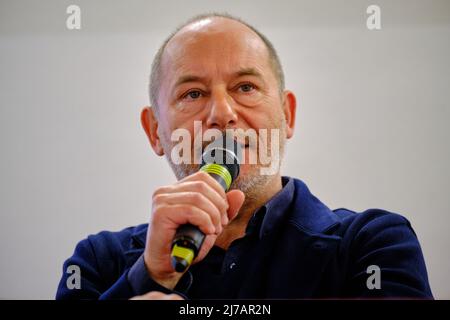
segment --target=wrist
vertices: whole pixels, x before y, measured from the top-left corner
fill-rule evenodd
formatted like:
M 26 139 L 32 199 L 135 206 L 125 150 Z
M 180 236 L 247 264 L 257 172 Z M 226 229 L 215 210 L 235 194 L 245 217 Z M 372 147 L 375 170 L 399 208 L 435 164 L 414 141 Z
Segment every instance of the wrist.
M 156 282 L 160 285 L 170 290 L 174 290 L 174 289 L 181 278 L 183 274 L 183 273 L 172 272 L 168 273 L 167 272 L 163 273 L 159 273 L 154 271 L 150 268 L 146 258 L 144 256 L 144 262 L 148 275 Z

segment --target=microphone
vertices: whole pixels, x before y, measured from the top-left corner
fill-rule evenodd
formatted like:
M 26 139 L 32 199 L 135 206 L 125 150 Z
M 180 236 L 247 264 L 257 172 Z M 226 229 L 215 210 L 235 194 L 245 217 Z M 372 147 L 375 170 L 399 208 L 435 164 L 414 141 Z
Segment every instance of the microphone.
M 199 170 L 206 172 L 217 181 L 218 181 L 225 191 L 228 191 L 233 181 L 238 177 L 240 169 L 240 164 L 242 157 L 242 145 L 230 137 L 223 135 L 216 139 L 206 147 L 202 155 L 202 163 Z M 178 227 L 172 243 L 171 261 L 174 268 L 177 272 L 184 272 L 191 264 L 198 254 L 205 238 L 205 234 L 192 224 L 186 224 Z

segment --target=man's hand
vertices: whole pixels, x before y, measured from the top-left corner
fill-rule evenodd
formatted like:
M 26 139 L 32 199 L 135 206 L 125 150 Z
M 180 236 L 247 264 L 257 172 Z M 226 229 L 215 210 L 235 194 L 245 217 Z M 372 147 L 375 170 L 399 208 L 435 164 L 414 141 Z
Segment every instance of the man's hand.
M 129 300 L 184 300 L 182 297 L 176 294 L 165 294 L 161 292 L 156 291 L 152 291 L 142 295 L 133 297 Z
M 222 232 L 224 227 L 236 216 L 244 201 L 245 196 L 240 190 L 233 190 L 226 193 L 217 181 L 208 174 L 200 171 L 183 179 L 172 185 L 161 187 L 154 192 L 152 200 L 152 214 L 147 233 L 146 247 L 144 253 L 144 260 L 148 271 L 153 280 L 165 287 L 171 289 L 175 287 L 182 275 L 174 270 L 171 263 L 171 245 L 177 229 L 181 225 L 189 223 L 198 227 L 206 236 L 205 240 L 197 257 L 192 263 L 200 262 L 213 246 L 218 235 Z

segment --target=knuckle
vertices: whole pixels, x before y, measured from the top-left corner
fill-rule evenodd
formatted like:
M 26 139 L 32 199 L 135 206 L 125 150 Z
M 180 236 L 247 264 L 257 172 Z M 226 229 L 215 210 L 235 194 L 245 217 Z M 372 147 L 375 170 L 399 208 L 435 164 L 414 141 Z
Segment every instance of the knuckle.
M 155 206 L 153 207 L 153 211 L 152 216 L 153 214 L 153 219 L 151 220 L 155 221 L 155 220 L 157 221 L 162 214 L 162 210 L 160 206 Z
M 206 192 L 208 188 L 206 183 L 203 181 L 196 181 L 194 185 L 194 187 L 197 192 L 204 193 Z
M 154 191 L 153 195 L 153 199 L 159 195 L 166 193 L 168 188 L 167 186 L 161 186 L 163 187 L 159 187 Z
M 209 178 L 209 174 L 203 171 L 198 171 L 198 177 L 203 180 L 205 180 Z
M 190 196 L 192 200 L 193 201 L 197 203 L 203 201 L 204 196 L 200 193 L 194 192 L 195 193 L 191 193 Z
M 211 210 L 212 212 L 211 211 L 210 215 L 214 221 L 214 222 L 219 223 L 221 215 L 220 216 L 220 211 L 216 208 L 213 209 L 215 210 Z
M 183 206 L 182 210 L 186 213 L 185 214 L 189 216 L 190 217 L 194 216 L 196 213 L 195 207 L 189 205 L 187 206 Z
M 221 213 L 225 213 L 226 215 L 228 205 L 227 205 L 226 201 L 221 201 L 220 204 L 219 203 Z
M 162 193 L 158 193 L 160 194 L 154 194 L 152 199 L 153 203 L 157 204 L 158 203 L 162 202 L 162 201 L 164 197 Z

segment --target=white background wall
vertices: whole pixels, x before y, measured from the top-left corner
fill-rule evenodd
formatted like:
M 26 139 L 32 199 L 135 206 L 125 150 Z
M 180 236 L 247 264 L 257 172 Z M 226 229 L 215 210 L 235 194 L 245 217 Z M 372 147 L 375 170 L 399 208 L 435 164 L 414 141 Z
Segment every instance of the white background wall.
M 296 136 L 288 145 L 284 174 L 302 178 L 320 199 L 332 208 L 345 207 L 356 210 L 378 207 L 403 214 L 412 222 L 423 248 L 433 291 L 437 298 L 450 298 L 449 272 L 450 156 L 449 148 L 450 126 L 450 1 L 334 1 L 132 1 L 34 1 L 0 0 L 0 298 L 52 299 L 62 272 L 62 262 L 71 255 L 77 242 L 89 234 L 105 230 L 119 230 L 148 220 L 152 190 L 159 185 L 173 182 L 174 178 L 165 161 L 152 153 L 139 122 L 140 108 L 147 104 L 147 78 L 153 55 L 163 39 L 174 27 L 193 15 L 210 11 L 226 11 L 244 18 L 265 33 L 278 49 L 286 74 L 287 86 L 297 94 L 299 103 Z M 82 12 L 82 29 L 77 31 L 66 30 L 66 7 L 71 4 L 80 5 Z M 369 31 L 366 27 L 366 7 L 374 3 L 381 7 L 382 31 Z

